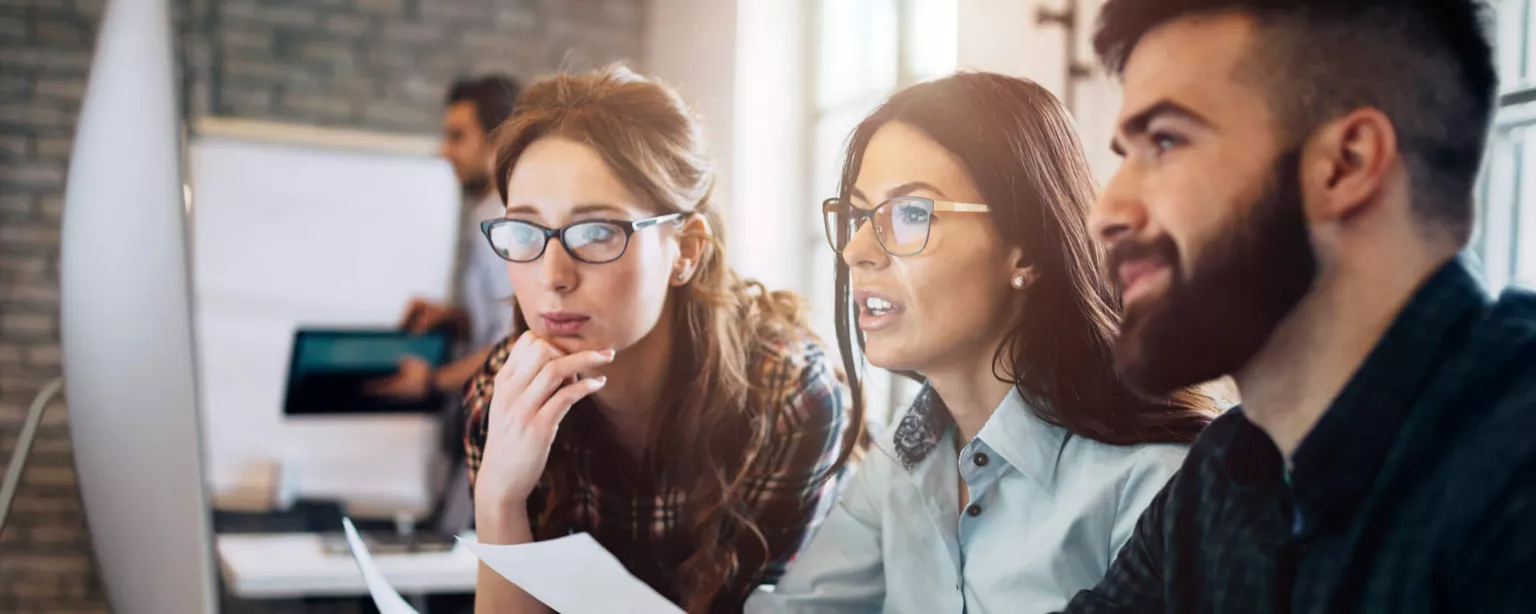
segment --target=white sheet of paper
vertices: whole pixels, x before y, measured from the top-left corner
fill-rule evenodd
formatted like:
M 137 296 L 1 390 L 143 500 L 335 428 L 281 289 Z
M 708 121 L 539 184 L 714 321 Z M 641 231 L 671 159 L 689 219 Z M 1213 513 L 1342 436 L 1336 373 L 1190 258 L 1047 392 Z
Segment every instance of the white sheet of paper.
M 419 614 L 419 612 L 407 603 L 397 591 L 390 585 L 376 566 L 369 552 L 349 518 L 342 517 L 343 527 L 352 553 L 364 578 L 370 593 L 378 609 L 381 614 Z
M 519 545 L 488 545 L 460 538 L 461 542 L 485 564 L 530 595 L 561 614 L 607 614 L 615 612 L 638 614 L 684 614 L 682 610 L 628 572 L 622 564 L 588 534 L 580 533 L 556 539 Z

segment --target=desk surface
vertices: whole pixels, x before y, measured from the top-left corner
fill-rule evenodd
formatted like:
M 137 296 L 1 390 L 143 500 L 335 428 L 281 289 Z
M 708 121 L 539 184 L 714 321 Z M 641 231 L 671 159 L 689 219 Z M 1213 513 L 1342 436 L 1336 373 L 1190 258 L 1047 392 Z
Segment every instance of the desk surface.
M 289 533 L 285 534 L 221 534 L 216 536 L 216 548 L 222 577 L 228 591 L 236 597 L 254 599 L 368 595 L 366 585 L 354 559 L 349 553 L 330 554 L 325 551 L 320 533 Z M 478 558 L 461 544 L 449 551 L 402 554 L 376 554 L 373 559 L 385 577 L 401 594 L 446 593 L 473 593 L 478 569 Z

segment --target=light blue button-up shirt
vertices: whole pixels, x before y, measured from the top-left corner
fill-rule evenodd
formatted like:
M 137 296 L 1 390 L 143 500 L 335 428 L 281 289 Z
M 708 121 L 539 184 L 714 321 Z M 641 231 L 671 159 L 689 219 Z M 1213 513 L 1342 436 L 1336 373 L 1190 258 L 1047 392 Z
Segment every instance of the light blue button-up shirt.
M 973 440 L 956 453 L 956 432 L 949 420 L 926 417 L 923 412 L 947 410 L 919 400 L 894 432 L 877 441 L 828 517 L 791 565 L 775 589 L 758 591 L 747 603 L 748 614 L 776 612 L 1015 613 L 1051 612 L 1061 609 L 1076 592 L 1096 585 L 1130 535 L 1139 516 L 1184 460 L 1186 445 L 1112 446 L 1072 435 L 1037 418 L 1016 390 L 1009 394 Z M 960 478 L 969 489 L 970 503 L 964 511 L 959 506 Z

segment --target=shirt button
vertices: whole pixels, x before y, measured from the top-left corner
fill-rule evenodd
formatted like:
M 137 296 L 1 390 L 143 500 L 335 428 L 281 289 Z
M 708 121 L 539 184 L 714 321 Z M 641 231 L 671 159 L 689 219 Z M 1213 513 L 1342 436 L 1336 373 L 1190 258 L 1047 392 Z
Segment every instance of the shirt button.
M 988 465 L 989 461 L 988 456 L 984 453 L 976 453 L 973 457 L 973 462 L 976 466 L 980 467 L 984 467 Z
M 966 510 L 967 515 L 974 517 L 979 516 L 982 512 L 982 508 L 977 504 L 971 504 Z

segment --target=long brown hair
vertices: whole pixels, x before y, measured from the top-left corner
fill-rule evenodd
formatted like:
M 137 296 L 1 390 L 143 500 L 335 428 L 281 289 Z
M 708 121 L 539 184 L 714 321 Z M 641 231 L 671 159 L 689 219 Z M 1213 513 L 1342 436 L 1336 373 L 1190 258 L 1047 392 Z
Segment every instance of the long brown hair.
M 736 538 L 754 535 L 767 555 L 769 544 L 745 510 L 744 491 L 747 471 L 772 433 L 780 409 L 760 392 L 767 386 L 748 368 L 753 358 L 774 340 L 807 334 L 801 303 L 791 292 L 769 292 L 759 283 L 741 278 L 725 263 L 724 222 L 710 201 L 715 178 L 700 123 L 675 91 L 618 65 L 588 74 L 562 74 L 535 83 L 519 98 L 514 116 L 498 129 L 494 175 L 499 194 L 506 203 L 510 172 L 527 148 L 539 139 L 558 136 L 591 146 L 630 189 L 660 213 L 682 212 L 703 217 L 709 230 L 698 237 L 707 243 L 689 284 L 671 289 L 674 358 L 666 388 L 672 395 L 651 432 L 652 467 L 659 472 L 659 483 L 685 485 L 687 498 L 685 526 L 697 548 L 681 567 L 679 592 L 689 612 L 704 612 L 741 565 Z M 562 456 L 557 445 L 546 466 L 548 491 L 538 526 L 550 529 L 550 519 L 569 513 L 572 459 Z M 830 479 L 853 452 L 856 437 L 845 434 L 838 462 L 818 480 Z M 862 405 L 855 399 L 845 424 L 862 425 Z M 665 446 L 655 445 L 662 432 L 669 438 Z M 733 444 L 745 435 L 746 447 Z
M 1086 218 L 1095 197 L 1094 182 L 1069 112 L 1051 93 L 1031 81 L 990 73 L 961 73 L 916 85 L 895 94 L 858 125 L 851 137 L 841 177 L 843 199 L 855 183 L 865 150 L 878 128 L 895 121 L 918 129 L 959 158 L 969 171 L 990 210 L 989 216 L 1006 242 L 1021 247 L 1038 276 L 1025 292 L 1021 308 L 1008 327 L 1008 334 L 992 361 L 999 378 L 1013 383 L 1042 419 L 1093 440 L 1118 445 L 1159 442 L 1191 443 L 1217 412 L 1216 403 L 1201 390 L 1182 390 L 1167 398 L 1149 399 L 1133 393 L 1114 372 L 1113 347 L 1119 329 L 1120 301 L 1106 278 L 1102 251 L 1091 241 Z M 859 395 L 852 321 L 856 318 L 847 265 L 838 258 L 836 276 L 836 329 L 852 390 Z M 856 339 L 862 356 L 863 337 Z

